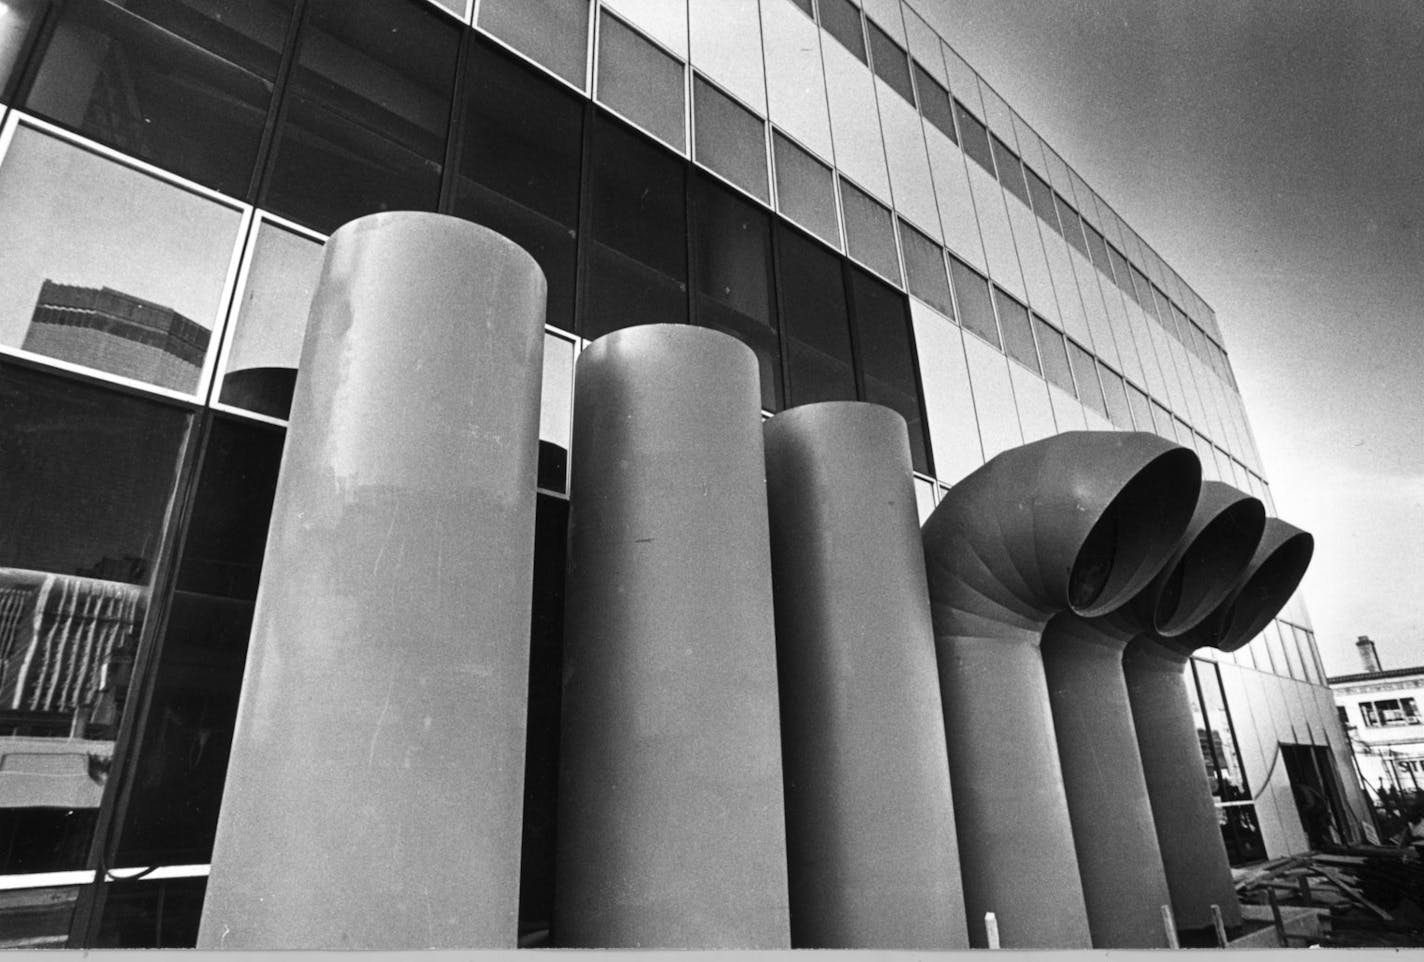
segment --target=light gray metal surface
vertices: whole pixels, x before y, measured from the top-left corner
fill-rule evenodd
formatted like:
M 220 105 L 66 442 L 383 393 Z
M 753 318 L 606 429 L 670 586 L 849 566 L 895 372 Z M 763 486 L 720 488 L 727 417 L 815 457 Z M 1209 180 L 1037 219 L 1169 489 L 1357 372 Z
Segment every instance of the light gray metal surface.
M 387 213 L 352 221 L 330 237 L 307 333 L 271 523 L 246 673 L 200 930 L 198 947 L 256 949 L 513 947 L 516 940 L 531 571 L 545 280 L 532 257 L 499 235 L 467 222 L 431 214 Z
M 764 424 L 780 681 L 793 947 L 951 950 L 968 947 L 940 696 L 908 442 L 903 417 L 879 405 L 832 401 L 789 409 Z
M 758 367 L 753 351 L 727 335 L 688 326 L 656 325 L 621 330 L 599 339 L 582 353 L 576 371 L 554 930 L 556 945 L 590 947 L 789 948 L 785 831 L 773 610 Z

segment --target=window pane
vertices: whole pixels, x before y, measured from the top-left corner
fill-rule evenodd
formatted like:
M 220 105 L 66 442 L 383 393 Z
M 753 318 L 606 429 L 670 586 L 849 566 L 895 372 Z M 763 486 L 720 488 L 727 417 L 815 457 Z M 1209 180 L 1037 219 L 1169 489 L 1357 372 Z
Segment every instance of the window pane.
M 1001 344 L 992 306 L 988 284 L 983 276 L 951 255 L 950 260 L 951 274 L 959 310 L 959 320 L 964 328 L 974 332 L 998 348 Z
M 186 393 L 196 391 L 222 297 L 241 219 L 236 211 L 24 126 L 19 126 L 0 170 L 0 343 Z
M 992 175 L 994 170 L 987 128 L 970 112 L 956 100 L 953 105 L 961 136 L 961 143 L 965 153 Z
M 876 74 L 913 106 L 915 101 L 910 74 L 907 54 L 881 29 L 873 22 L 867 21 L 873 67 Z
M 202 877 L 158 880 L 112 881 L 103 886 L 99 930 L 95 944 L 110 948 L 190 948 L 195 947 L 207 879 Z
M 765 125 L 761 119 L 699 77 L 694 80 L 695 116 L 695 159 L 763 201 L 769 201 L 766 165 Z
M 1026 169 L 1027 182 L 1033 210 L 1041 220 L 1055 231 L 1061 233 L 1055 209 L 1052 191 L 1048 184 L 1031 169 Z
M 6 816 L 0 822 L 0 875 L 83 868 L 112 757 L 115 738 L 128 703 L 130 677 L 150 599 L 152 580 L 189 420 L 187 413 L 159 403 L 7 365 L 0 368 L 0 464 L 0 602 L 11 614 L 0 654 L 0 755 L 18 751 L 38 758 L 34 765 L 0 767 L 0 794 Z
M 542 0 L 536 3 L 525 0 L 483 0 L 479 5 L 478 25 L 509 45 L 579 88 L 584 89 L 590 0 Z
M 1106 245 L 1101 233 L 1085 221 L 1084 227 L 1092 257 L 1093 264 L 1105 273 L 1110 271 L 1107 256 Z
M 996 286 L 993 290 L 994 300 L 998 310 L 999 320 L 1003 333 L 1005 348 L 1008 354 L 1035 372 L 1041 373 L 1027 309 Z
M 571 442 L 572 397 L 575 360 L 574 344 L 565 338 L 546 332 L 544 340 L 543 373 L 541 392 L 540 436 L 537 469 L 537 487 L 562 493 L 567 491 L 568 450 Z
M 1084 256 L 1088 255 L 1087 247 L 1082 234 L 1082 223 L 1075 209 L 1066 203 L 1061 196 L 1055 195 L 1057 209 L 1064 237 Z
M 107 0 L 60 5 L 58 23 L 24 107 L 128 153 L 242 198 L 248 191 L 292 8 L 292 0 L 262 0 L 240 5 L 219 5 L 210 0 L 140 0 L 121 5 Z
M 579 320 L 578 333 L 591 339 L 621 328 L 648 323 L 679 323 L 687 320 L 685 199 L 684 190 L 685 165 L 682 160 L 609 117 L 601 115 L 595 121 L 591 183 L 592 220 L 583 315 Z
M 947 316 L 953 318 L 954 314 L 943 251 L 937 243 L 902 220 L 900 224 L 901 243 L 904 255 L 909 289 L 911 293 L 928 303 Z
M 600 20 L 600 53 L 598 63 L 598 99 L 678 150 L 684 149 L 684 69 L 682 63 L 665 53 L 630 27 L 605 12 Z
M 246 281 L 230 337 L 231 341 L 219 401 L 280 419 L 288 418 L 311 302 L 322 264 L 323 244 L 265 221 L 258 228 Z
M 1046 378 L 1072 396 L 1076 395 L 1063 334 L 1049 324 L 1042 318 L 1035 314 L 1032 318 L 1044 371 Z
M 210 861 L 252 620 L 284 438 L 282 429 L 218 416 L 212 424 L 186 538 L 179 556 L 177 580 L 159 650 L 153 694 L 137 755 L 137 766 L 126 809 L 118 827 L 115 854 L 118 865 L 199 864 Z
M 12 82 L 18 80 L 18 68 L 27 43 L 41 18 L 41 14 L 50 6 L 50 0 L 6 0 L 6 14 L 0 17 L 0 102 L 10 103 L 10 87 Z
M 1128 384 L 1128 398 L 1136 431 L 1150 432 L 1154 430 L 1151 414 L 1149 398 L 1145 393 L 1134 385 Z
M 953 114 L 949 92 L 916 62 L 914 68 L 915 85 L 919 96 L 919 105 L 922 115 L 953 142 L 958 143 L 958 138 L 954 128 Z
M 775 155 L 778 207 L 781 212 L 835 247 L 840 248 L 840 232 L 831 170 L 774 129 L 773 140 Z
M 1099 363 L 1099 372 L 1109 418 L 1115 426 L 1125 430 L 1132 430 L 1132 419 L 1125 391 L 1125 382 L 1117 373 Z
M 560 87 L 557 83 L 483 43 L 473 43 L 466 77 L 466 108 L 453 213 L 496 230 L 524 248 L 539 262 L 548 282 L 547 322 L 564 330 L 573 330 L 576 255 L 584 107 L 582 98 Z
M 828 400 L 856 400 L 856 392 L 851 357 L 849 323 L 841 270 L 841 258 L 790 229 L 778 226 L 777 231 L 781 279 L 780 302 L 786 353 L 788 407 Z
M 1070 340 L 1068 344 L 1070 361 L 1080 398 L 1083 402 L 1104 417 L 1108 417 L 1108 410 L 1095 368 L 1094 360 L 1090 354 L 1078 345 Z
M 825 30 L 863 62 L 867 60 L 861 24 L 860 10 L 847 0 L 819 0 L 821 23 Z
M 277 131 L 264 207 L 326 233 L 359 216 L 386 210 L 433 210 L 437 202 L 445 148 L 460 25 L 417 0 L 309 0 L 286 104 L 286 118 Z
M 698 176 L 693 185 L 692 227 L 695 259 L 693 274 L 696 322 L 738 337 L 755 350 L 760 366 L 763 408 L 774 411 L 780 408 L 780 351 L 773 298 L 770 216 L 766 212 L 709 179 Z
M 996 163 L 999 181 L 1026 205 L 1030 203 L 1021 163 L 1015 153 L 996 135 L 992 140 L 992 150 Z
M 901 414 L 907 423 L 913 468 L 923 473 L 930 471 L 917 381 L 908 306 L 904 295 L 864 272 L 851 267 L 850 278 L 855 334 L 856 358 L 861 370 L 863 390 L 862 400 L 887 406 Z
M 1159 402 L 1152 400 L 1152 409 L 1153 431 L 1163 437 L 1169 439 L 1175 439 L 1175 434 L 1170 413 Z
M 895 245 L 893 219 L 890 211 L 842 178 L 841 191 L 849 255 L 890 279 L 900 282 L 900 272 Z

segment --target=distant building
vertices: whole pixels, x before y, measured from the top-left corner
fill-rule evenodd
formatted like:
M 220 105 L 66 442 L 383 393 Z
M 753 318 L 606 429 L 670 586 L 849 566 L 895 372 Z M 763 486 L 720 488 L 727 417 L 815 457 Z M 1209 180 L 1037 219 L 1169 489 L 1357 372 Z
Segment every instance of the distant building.
M 22 348 L 26 350 L 141 381 L 183 391 L 192 391 L 199 377 L 211 332 L 170 308 L 106 287 L 96 289 L 62 284 L 44 280 Z
M 1360 636 L 1357 645 L 1365 671 L 1328 678 L 1341 720 L 1346 727 L 1359 776 L 1372 794 L 1384 788 L 1412 791 L 1424 787 L 1424 723 L 1419 707 L 1424 700 L 1424 665 L 1388 670 L 1382 668 L 1375 644 L 1368 636 Z

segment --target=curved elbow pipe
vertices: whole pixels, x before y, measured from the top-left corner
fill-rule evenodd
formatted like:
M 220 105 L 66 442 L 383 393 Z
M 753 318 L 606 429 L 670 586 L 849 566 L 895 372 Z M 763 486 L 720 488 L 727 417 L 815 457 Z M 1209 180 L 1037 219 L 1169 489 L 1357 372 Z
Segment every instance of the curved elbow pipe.
M 1090 937 L 1039 643 L 1050 617 L 1065 610 L 1092 617 L 1113 610 L 1146 586 L 1175 548 L 1190 519 L 1200 486 L 1200 465 L 1194 453 L 1149 434 L 1133 432 L 1069 432 L 1002 453 L 950 490 L 923 529 L 928 577 L 971 944 L 987 942 L 978 921 L 994 910 L 1004 947 L 1089 947 Z
M 1313 552 L 1313 537 L 1278 519 L 1267 518 L 1253 556 L 1229 593 L 1205 619 L 1170 638 L 1160 632 L 1141 636 L 1129 646 L 1124 661 L 1124 671 L 1156 828 L 1177 922 L 1184 929 L 1211 925 L 1210 905 L 1218 905 L 1228 926 L 1240 925 L 1241 911 L 1236 898 L 1210 786 L 1201 763 L 1200 744 L 1183 677 L 1189 657 L 1199 648 L 1209 646 L 1230 652 L 1247 644 L 1273 619 L 1299 585 Z
M 1200 618 L 1217 606 L 1238 584 L 1261 537 L 1265 516 L 1261 502 L 1222 483 L 1205 481 L 1185 534 L 1163 569 L 1136 597 L 1110 615 L 1089 619 L 1064 611 L 1048 624 L 1041 645 L 1059 754 L 1093 945 L 1100 948 L 1167 947 L 1159 909 L 1171 899 L 1156 831 L 1122 667 L 1123 651 L 1136 636 L 1152 631 L 1159 609 L 1175 624 Z M 1114 759 L 1110 767 L 1100 764 L 1102 758 Z

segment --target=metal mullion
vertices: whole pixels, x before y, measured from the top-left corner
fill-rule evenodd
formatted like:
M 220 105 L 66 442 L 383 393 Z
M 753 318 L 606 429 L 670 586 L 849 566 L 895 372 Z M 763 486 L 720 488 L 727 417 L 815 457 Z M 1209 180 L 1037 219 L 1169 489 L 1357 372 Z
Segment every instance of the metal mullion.
M 447 121 L 447 138 L 444 155 L 440 190 L 436 207 L 437 213 L 452 213 L 458 194 L 458 177 L 464 142 L 463 138 L 468 98 L 467 86 L 470 62 L 474 56 L 475 32 L 467 27 L 461 29 L 461 37 L 457 53 L 449 115 Z
M 254 166 L 245 198 L 255 206 L 259 206 L 266 187 L 268 168 L 276 138 L 276 131 L 287 115 L 287 94 L 298 51 L 301 28 L 305 17 L 308 0 L 294 0 L 291 16 L 276 74 L 273 81 L 272 96 L 262 134 L 259 143 Z
M 592 228 L 593 132 L 598 116 L 593 99 L 589 97 L 583 101 L 583 120 L 581 134 L 579 192 L 577 223 L 573 333 L 582 339 L 585 326 L 590 249 Z

